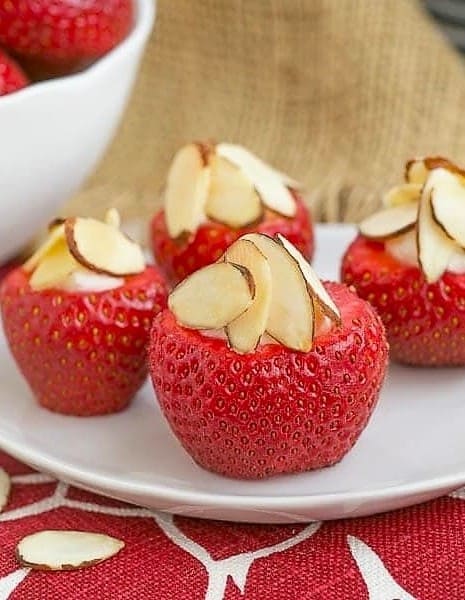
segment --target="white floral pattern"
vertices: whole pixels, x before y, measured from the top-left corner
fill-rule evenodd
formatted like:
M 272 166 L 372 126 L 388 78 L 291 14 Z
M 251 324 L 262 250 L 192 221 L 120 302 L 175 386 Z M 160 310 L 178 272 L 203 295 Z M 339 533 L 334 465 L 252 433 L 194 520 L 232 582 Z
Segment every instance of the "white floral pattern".
M 360 571 L 362 577 L 367 587 L 369 600 L 415 600 L 415 598 L 411 595 L 397 583 L 387 569 L 379 556 L 365 543 L 357 537 L 348 536 L 347 539 L 352 555 Z
M 0 513 L 0 523 L 38 515 L 58 508 L 65 507 L 77 510 L 128 518 L 152 518 L 170 540 L 199 561 L 207 571 L 208 583 L 205 600 L 223 600 L 229 576 L 243 595 L 248 573 L 254 561 L 279 552 L 283 552 L 311 537 L 321 526 L 320 522 L 312 523 L 293 536 L 276 544 L 251 552 L 246 552 L 215 561 L 206 549 L 183 533 L 175 524 L 173 515 L 136 507 L 117 507 L 71 499 L 66 496 L 70 486 L 62 482 L 57 482 L 53 493 L 48 497 L 21 507 Z M 12 592 L 16 589 L 29 573 L 31 569 L 19 569 L 0 579 L 0 600 L 7 600 Z M 57 480 L 43 474 L 35 473 L 31 474 L 15 476 L 11 478 L 13 484 L 32 485 L 51 483 Z

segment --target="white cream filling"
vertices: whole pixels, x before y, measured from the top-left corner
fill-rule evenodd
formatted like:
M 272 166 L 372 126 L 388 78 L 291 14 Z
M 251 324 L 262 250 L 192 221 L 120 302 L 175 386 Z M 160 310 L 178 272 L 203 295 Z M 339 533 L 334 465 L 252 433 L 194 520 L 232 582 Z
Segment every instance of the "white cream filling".
M 56 286 L 62 289 L 71 292 L 102 292 L 118 288 L 124 284 L 124 278 L 111 276 L 104 274 L 96 273 L 84 268 L 77 268 L 66 277 L 61 284 Z
M 400 262 L 412 266 L 418 266 L 418 254 L 416 238 L 416 232 L 413 230 L 386 241 L 385 245 L 386 251 Z M 465 273 L 465 252 L 457 244 L 457 249 L 452 252 L 448 263 L 447 270 L 454 273 L 461 274 Z
M 457 274 L 461 274 L 465 273 L 465 251 L 454 252 L 451 257 L 448 264 L 447 270 Z
M 206 337 L 214 338 L 223 340 L 228 343 L 228 339 L 224 328 L 219 329 L 209 330 L 198 330 L 200 334 L 204 335 Z M 277 344 L 279 343 L 265 332 L 261 337 L 259 344 L 259 346 L 270 344 Z

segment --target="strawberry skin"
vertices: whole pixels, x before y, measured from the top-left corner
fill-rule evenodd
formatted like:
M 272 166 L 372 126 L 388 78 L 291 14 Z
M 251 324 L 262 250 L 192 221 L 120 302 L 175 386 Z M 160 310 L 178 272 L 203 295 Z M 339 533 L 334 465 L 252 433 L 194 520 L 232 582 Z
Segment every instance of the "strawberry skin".
M 0 43 L 17 55 L 31 57 L 36 57 L 52 63 L 69 62 L 95 59 L 103 55 L 119 43 L 128 33 L 133 22 L 133 0 L 88 0 L 84 1 L 68 0 L 0 0 Z
M 154 267 L 147 267 L 143 273 L 127 278 L 125 285 L 113 290 L 94 293 L 70 292 L 54 289 L 35 291 L 28 285 L 28 276 L 22 268 L 17 268 L 6 277 L 0 289 L 0 303 L 4 329 L 12 354 L 39 403 L 50 410 L 76 416 L 90 416 L 115 412 L 125 408 L 144 381 L 147 374 L 146 363 L 146 344 L 153 315 L 166 306 L 167 291 L 163 279 Z
M 435 283 L 428 284 L 419 268 L 401 263 L 385 251 L 383 243 L 370 241 L 359 235 L 348 249 L 342 263 L 341 277 L 344 282 L 353 285 L 359 295 L 371 303 L 377 310 L 385 325 L 390 345 L 391 358 L 402 363 L 423 366 L 465 365 L 465 276 L 447 272 Z
M 377 401 L 386 370 L 388 348 L 382 323 L 371 307 L 342 284 L 327 283 L 326 288 L 340 308 L 342 315 L 342 326 L 318 337 L 311 352 L 305 353 L 290 350 L 278 344 L 267 344 L 259 347 L 255 353 L 241 355 L 228 348 L 225 340 L 204 336 L 200 332 L 180 327 L 169 310 L 165 310 L 154 319 L 149 346 L 149 364 L 153 385 L 162 409 L 174 433 L 186 450 L 200 466 L 229 477 L 252 479 L 325 467 L 338 462 L 352 447 L 365 427 Z
M 14 92 L 25 87 L 29 84 L 28 78 L 16 62 L 0 50 L 0 96 Z
M 238 229 L 234 229 L 218 222 L 209 221 L 201 225 L 195 233 L 187 238 L 171 239 L 167 229 L 163 210 L 157 213 L 152 220 L 150 230 L 153 254 L 158 264 L 172 284 L 176 284 L 188 275 L 220 258 L 231 244 L 242 235 L 252 232 L 260 232 L 273 236 L 279 232 L 301 251 L 304 256 L 310 260 L 313 254 L 314 246 L 313 228 L 309 213 L 303 201 L 297 193 L 293 192 L 297 207 L 296 215 L 291 219 L 279 215 L 275 213 L 270 213 L 258 224 Z

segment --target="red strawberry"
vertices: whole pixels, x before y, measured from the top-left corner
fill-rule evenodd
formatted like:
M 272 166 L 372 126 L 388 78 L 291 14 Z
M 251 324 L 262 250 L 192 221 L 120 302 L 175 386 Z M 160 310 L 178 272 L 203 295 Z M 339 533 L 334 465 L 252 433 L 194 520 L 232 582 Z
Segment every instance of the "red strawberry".
M 403 264 L 386 252 L 383 243 L 370 241 L 359 235 L 348 249 L 342 262 L 342 277 L 343 281 L 354 286 L 359 295 L 370 302 L 378 311 L 386 327 L 390 348 L 391 358 L 402 363 L 429 366 L 452 365 L 465 365 L 465 276 L 446 272 L 437 282 L 428 284 L 419 268 Z
M 37 57 L 51 63 L 69 62 L 95 59 L 103 55 L 115 46 L 129 33 L 133 20 L 133 0 L 88 0 L 84 1 L 66 0 L 0 0 L 0 43 L 18 55 L 30 57 Z
M 306 258 L 310 259 L 313 254 L 314 245 L 313 230 L 308 210 L 300 196 L 293 192 L 297 207 L 296 215 L 292 219 L 284 217 L 275 213 L 269 212 L 263 221 L 257 225 L 234 229 L 218 222 L 209 221 L 201 225 L 195 233 L 187 239 L 171 239 L 167 229 L 163 210 L 156 214 L 151 223 L 151 236 L 153 253 L 157 262 L 164 272 L 167 278 L 174 284 L 200 268 L 216 261 L 234 241 L 243 235 L 252 232 L 260 232 L 272 236 L 279 232 L 301 251 Z
M 8 94 L 23 88 L 28 85 L 29 82 L 27 77 L 17 63 L 0 50 L 0 96 Z
M 303 471 L 328 466 L 337 462 L 350 450 L 366 425 L 376 403 L 385 372 L 388 349 L 382 324 L 369 305 L 343 286 L 336 283 L 327 283 L 326 287 L 341 310 L 342 326 L 316 338 L 313 349 L 307 353 L 293 351 L 277 344 L 265 344 L 250 354 L 236 354 L 222 339 L 207 337 L 199 332 L 181 327 L 168 309 L 154 319 L 149 346 L 149 363 L 154 388 L 161 406 L 175 434 L 189 454 L 202 467 L 228 476 L 240 478 L 259 478 L 277 474 Z
M 5 278 L 0 291 L 0 302 L 5 332 L 13 355 L 19 367 L 41 405 L 53 411 L 79 416 L 87 416 L 116 412 L 126 407 L 143 382 L 147 374 L 145 345 L 153 316 L 166 305 L 166 288 L 162 278 L 155 268 L 148 266 L 144 272 L 127 278 L 124 286 L 108 291 L 93 293 L 66 292 L 55 289 L 35 291 L 29 286 L 28 276 L 22 268 L 16 269 Z

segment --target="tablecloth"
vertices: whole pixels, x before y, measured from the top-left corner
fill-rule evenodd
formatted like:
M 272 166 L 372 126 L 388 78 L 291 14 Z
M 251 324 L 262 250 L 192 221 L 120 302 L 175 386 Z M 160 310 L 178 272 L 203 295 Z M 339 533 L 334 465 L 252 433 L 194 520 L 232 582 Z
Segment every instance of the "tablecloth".
M 465 598 L 465 489 L 422 505 L 371 517 L 310 524 L 269 526 L 210 521 L 173 516 L 128 505 L 73 488 L 46 475 L 37 473 L 0 451 L 0 464 L 12 477 L 12 488 L 9 502 L 0 515 L 0 600 L 144 600 L 402 600 L 460 600 Z M 68 529 L 102 532 L 124 540 L 126 546 L 117 556 L 91 568 L 69 572 L 39 572 L 21 568 L 15 557 L 15 548 L 21 537 L 43 529 Z

